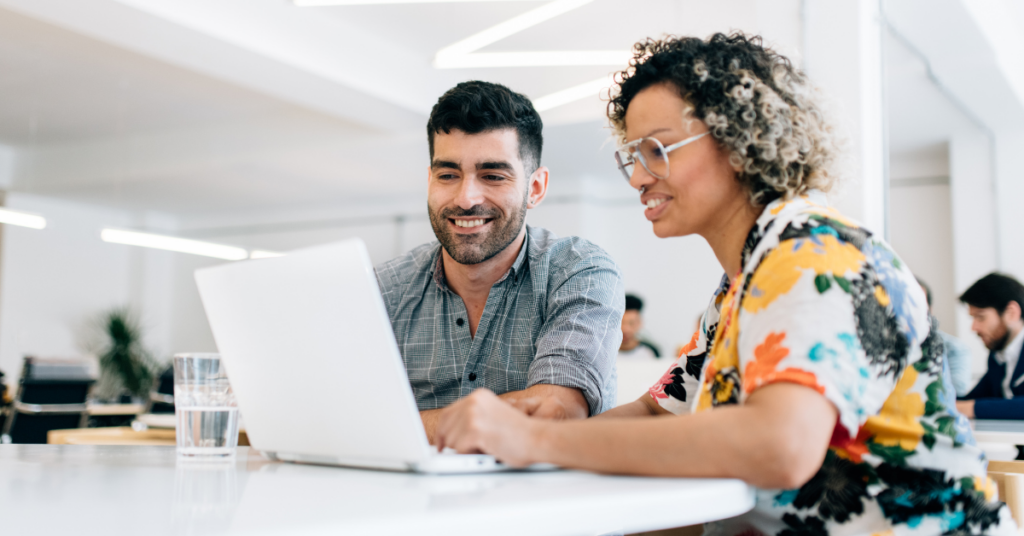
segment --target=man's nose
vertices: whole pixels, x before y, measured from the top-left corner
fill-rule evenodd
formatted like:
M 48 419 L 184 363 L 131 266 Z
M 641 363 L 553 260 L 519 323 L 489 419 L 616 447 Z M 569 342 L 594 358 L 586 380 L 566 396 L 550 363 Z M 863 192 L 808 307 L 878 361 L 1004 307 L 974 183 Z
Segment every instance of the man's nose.
M 465 178 L 461 181 L 455 202 L 461 209 L 468 210 L 475 206 L 483 204 L 484 200 L 482 187 L 478 179 L 472 176 Z

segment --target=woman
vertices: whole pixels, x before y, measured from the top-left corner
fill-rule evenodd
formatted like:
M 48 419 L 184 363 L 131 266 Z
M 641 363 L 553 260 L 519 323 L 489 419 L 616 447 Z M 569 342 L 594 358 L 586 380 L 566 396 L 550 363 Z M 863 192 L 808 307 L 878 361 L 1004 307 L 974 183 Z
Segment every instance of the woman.
M 594 471 L 643 475 L 740 478 L 759 489 L 754 512 L 708 526 L 712 534 L 943 533 L 1007 533 L 1016 529 L 1005 508 L 992 502 L 982 454 L 956 424 L 956 414 L 943 390 L 941 340 L 930 321 L 924 295 L 909 270 L 883 241 L 826 206 L 823 195 L 836 181 L 833 132 L 813 98 L 806 79 L 788 60 L 761 46 L 759 39 L 717 34 L 707 40 L 686 38 L 638 43 L 630 69 L 620 74 L 619 92 L 609 105 L 609 117 L 624 144 L 616 157 L 631 186 L 637 189 L 657 237 L 700 235 L 708 242 L 726 273 L 696 333 L 677 362 L 641 399 L 585 421 L 561 422 L 532 419 L 483 390 L 452 406 L 438 427 L 438 442 L 461 452 L 487 452 L 513 465 L 545 462 Z

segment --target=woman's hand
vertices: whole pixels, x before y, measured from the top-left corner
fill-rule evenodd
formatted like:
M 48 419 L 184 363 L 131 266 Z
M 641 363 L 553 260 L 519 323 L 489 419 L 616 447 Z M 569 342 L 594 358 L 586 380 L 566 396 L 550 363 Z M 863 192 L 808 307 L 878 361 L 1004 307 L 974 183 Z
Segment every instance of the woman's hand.
M 534 458 L 539 429 L 544 423 L 531 418 L 487 389 L 478 389 L 470 395 L 447 408 L 441 416 L 435 438 L 439 450 L 448 447 L 460 453 L 484 453 L 492 455 L 502 462 L 513 467 L 524 467 L 538 460 Z

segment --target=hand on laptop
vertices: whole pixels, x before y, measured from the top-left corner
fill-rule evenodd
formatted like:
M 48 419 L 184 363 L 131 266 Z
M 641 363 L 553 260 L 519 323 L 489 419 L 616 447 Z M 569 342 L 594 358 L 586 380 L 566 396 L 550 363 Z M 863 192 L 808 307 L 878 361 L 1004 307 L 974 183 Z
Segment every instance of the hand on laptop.
M 538 435 L 537 430 L 544 422 L 540 420 L 529 418 L 525 413 L 486 389 L 478 389 L 470 395 L 445 408 L 440 417 L 435 436 L 437 449 L 451 448 L 462 454 L 473 454 L 484 453 L 493 455 L 500 461 L 512 467 L 525 467 L 537 461 L 531 458 L 530 453 L 536 451 L 534 445 Z
M 589 409 L 586 399 L 578 389 L 546 384 L 538 384 L 521 391 L 510 392 L 498 396 L 529 416 L 534 417 L 561 420 L 559 419 L 587 418 Z

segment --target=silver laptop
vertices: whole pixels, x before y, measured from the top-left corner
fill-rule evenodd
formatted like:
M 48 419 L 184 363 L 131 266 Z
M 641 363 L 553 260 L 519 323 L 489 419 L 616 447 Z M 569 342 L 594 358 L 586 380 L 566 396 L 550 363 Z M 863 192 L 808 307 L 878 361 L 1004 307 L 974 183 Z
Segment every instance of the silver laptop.
M 252 446 L 270 456 L 289 461 L 432 473 L 488 472 L 507 469 L 490 455 L 439 454 L 429 445 L 366 248 L 360 239 L 298 250 L 281 257 L 238 262 L 197 270 L 195 275 L 202 301 L 218 348 L 227 369 Z

